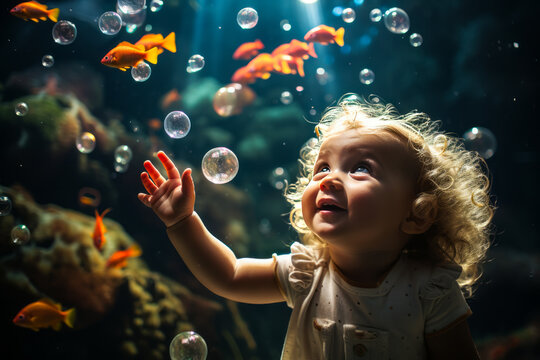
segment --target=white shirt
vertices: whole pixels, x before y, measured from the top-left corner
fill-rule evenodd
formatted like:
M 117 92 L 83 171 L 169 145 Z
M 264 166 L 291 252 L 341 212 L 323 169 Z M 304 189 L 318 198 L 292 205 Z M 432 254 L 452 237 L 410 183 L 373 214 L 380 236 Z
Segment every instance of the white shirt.
M 292 312 L 281 358 L 285 360 L 348 359 L 426 359 L 424 337 L 434 334 L 466 318 L 471 312 L 456 281 L 462 270 L 457 264 L 434 268 L 418 263 L 403 254 L 390 271 L 381 285 L 376 288 L 359 288 L 347 283 L 334 267 L 326 250 L 310 248 L 296 242 L 291 245 L 291 254 L 274 256 L 277 262 L 276 269 L 277 279 Z

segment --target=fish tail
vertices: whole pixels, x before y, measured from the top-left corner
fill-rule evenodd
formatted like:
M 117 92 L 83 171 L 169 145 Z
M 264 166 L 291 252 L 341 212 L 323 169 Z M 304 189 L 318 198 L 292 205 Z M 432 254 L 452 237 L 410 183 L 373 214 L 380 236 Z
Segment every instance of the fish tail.
M 259 49 L 263 49 L 264 47 L 264 46 L 261 40 L 260 39 L 256 39 L 255 43 Z
M 296 62 L 298 73 L 301 77 L 303 77 L 305 76 L 304 69 L 304 62 L 301 58 L 297 58 Z
M 308 46 L 308 53 L 311 57 L 316 58 L 318 57 L 315 51 L 314 47 L 314 43 L 312 42 L 310 42 Z
M 100 216 L 103 220 L 103 218 L 104 216 L 112 210 L 112 208 L 108 208 L 102 212 Z M 97 214 L 97 211 L 96 212 Z
M 345 29 L 342 27 L 336 31 L 335 40 L 336 42 L 340 47 L 344 45 L 344 35 Z
M 59 8 L 54 8 L 56 9 L 51 9 L 48 11 L 48 15 L 49 19 L 53 21 L 53 22 L 57 22 L 59 14 Z
M 174 32 L 171 32 L 164 40 L 162 44 L 162 47 L 167 50 L 173 53 L 177 52 L 176 51 L 175 34 Z
M 158 49 L 159 48 L 155 47 L 147 51 L 146 54 L 145 59 L 149 61 L 149 62 L 153 64 L 157 64 L 158 53 Z
M 76 312 L 75 308 L 71 308 L 65 312 L 65 316 L 64 320 L 65 324 L 71 328 L 73 329 L 76 318 Z

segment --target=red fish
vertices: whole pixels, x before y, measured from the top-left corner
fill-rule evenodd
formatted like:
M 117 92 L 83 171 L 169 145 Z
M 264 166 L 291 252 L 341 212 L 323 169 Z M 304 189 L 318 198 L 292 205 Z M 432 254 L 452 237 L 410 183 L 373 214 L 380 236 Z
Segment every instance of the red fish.
M 17 314 L 13 320 L 14 324 L 21 327 L 25 327 L 37 331 L 42 328 L 52 327 L 56 331 L 60 330 L 62 321 L 63 323 L 72 328 L 74 324 L 76 314 L 74 308 L 64 311 L 62 311 L 61 305 L 53 302 L 52 300 L 46 299 L 42 299 L 26 306 Z
M 159 53 L 159 49 L 156 47 L 150 49 L 146 51 L 144 45 L 134 45 L 125 41 L 119 44 L 105 55 L 101 61 L 101 63 L 107 66 L 117 68 L 123 71 L 133 66 L 137 65 L 144 60 L 146 60 L 153 64 L 157 64 L 157 57 Z
M 161 54 L 165 49 L 173 53 L 177 52 L 176 51 L 175 34 L 176 33 L 172 32 L 166 37 L 164 39 L 162 34 L 147 34 L 142 37 L 134 44 L 135 46 L 139 45 L 143 45 L 146 51 L 154 47 L 158 47 L 158 54 Z
M 106 241 L 105 236 L 106 229 L 103 223 L 103 218 L 107 213 L 111 211 L 110 207 L 109 209 L 104 210 L 101 215 L 98 212 L 96 208 L 95 210 L 95 214 L 96 220 L 93 235 L 94 246 L 95 245 L 97 249 L 101 250 L 103 247 Z
M 237 83 L 243 84 L 254 83 L 256 79 L 256 77 L 253 73 L 248 70 L 247 65 L 236 70 L 231 79 L 232 82 Z
M 302 77 L 306 76 L 305 75 L 303 66 L 304 62 L 301 57 L 294 57 L 290 55 L 282 54 L 278 54 L 273 57 L 276 61 L 276 65 L 275 68 L 277 72 L 280 72 L 284 74 L 294 74 L 298 73 Z
M 324 25 L 320 25 L 305 33 L 304 40 L 311 42 L 317 42 L 326 45 L 330 43 L 336 43 L 340 46 L 344 46 L 344 28 L 342 27 L 337 30 L 331 27 Z
M 47 18 L 56 23 L 59 15 L 59 9 L 57 8 L 52 9 L 48 10 L 46 5 L 41 4 L 36 1 L 30 1 L 28 2 L 24 2 L 17 5 L 10 10 L 10 13 L 15 16 L 23 19 L 26 21 L 31 20 L 35 22 L 39 22 L 39 20 L 47 21 Z
M 264 48 L 263 43 L 258 39 L 253 42 L 246 42 L 240 45 L 235 51 L 233 55 L 233 59 L 241 59 L 248 60 L 259 54 L 259 50 Z
M 308 43 L 299 41 L 299 40 L 294 39 L 289 43 L 283 44 L 274 49 L 272 53 L 273 56 L 280 54 L 284 54 L 289 55 L 295 57 L 300 57 L 305 60 L 309 58 L 309 56 L 314 57 L 312 58 L 317 58 L 317 54 L 315 53 L 314 46 L 313 42 Z
M 131 257 L 136 257 L 142 255 L 142 250 L 138 245 L 134 244 L 125 250 L 120 250 L 115 252 L 111 255 L 107 261 L 106 266 L 108 268 L 122 268 L 127 266 L 127 259 Z

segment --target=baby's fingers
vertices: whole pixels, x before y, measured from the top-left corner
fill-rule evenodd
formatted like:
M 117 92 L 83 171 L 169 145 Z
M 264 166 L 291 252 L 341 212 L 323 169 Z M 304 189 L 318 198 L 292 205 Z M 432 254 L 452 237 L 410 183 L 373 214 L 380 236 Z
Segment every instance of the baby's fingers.
M 141 180 L 144 187 L 149 194 L 153 194 L 158 188 L 152 181 L 149 177 L 148 173 L 144 172 L 142 172 L 141 175 Z
M 180 178 L 180 175 L 178 170 L 174 164 L 171 160 L 163 151 L 159 151 L 157 154 L 158 159 L 159 158 L 163 165 L 166 170 L 168 178 L 171 179 L 175 179 Z
M 151 207 L 151 203 L 150 205 L 151 200 L 151 196 L 147 194 L 141 193 L 138 194 L 138 199 L 145 205 L 148 207 Z
M 158 187 L 165 182 L 165 180 L 158 170 L 155 167 L 151 162 L 147 160 L 143 164 L 144 168 L 145 168 L 152 179 Z

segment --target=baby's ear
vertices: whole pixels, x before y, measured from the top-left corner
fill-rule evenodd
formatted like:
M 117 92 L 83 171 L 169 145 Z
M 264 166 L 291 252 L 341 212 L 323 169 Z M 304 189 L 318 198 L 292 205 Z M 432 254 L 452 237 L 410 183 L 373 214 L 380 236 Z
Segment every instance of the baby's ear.
M 421 193 L 412 203 L 410 212 L 402 222 L 400 227 L 403 232 L 410 235 L 421 234 L 427 231 L 436 220 L 438 209 L 436 198 L 433 194 Z

